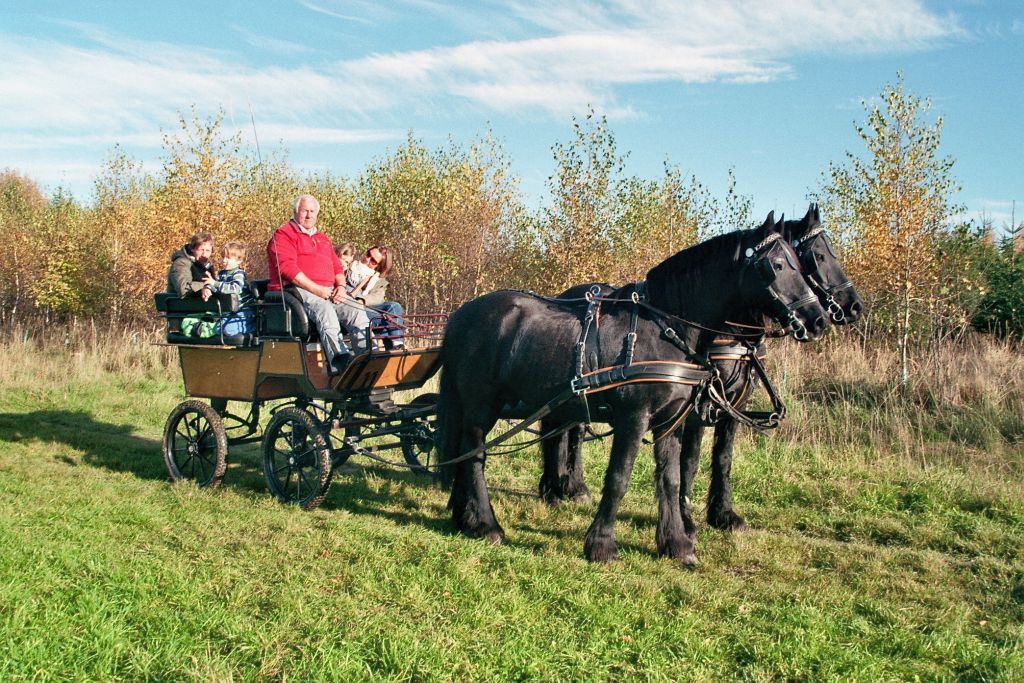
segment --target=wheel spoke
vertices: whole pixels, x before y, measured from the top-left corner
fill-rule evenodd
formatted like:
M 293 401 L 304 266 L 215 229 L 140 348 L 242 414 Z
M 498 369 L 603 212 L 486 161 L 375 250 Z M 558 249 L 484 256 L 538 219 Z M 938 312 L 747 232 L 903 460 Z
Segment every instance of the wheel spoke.
M 200 417 L 198 415 L 190 420 L 186 420 L 186 426 L 188 430 L 188 437 L 191 441 L 195 441 L 199 431 L 198 423 L 199 424 Z
M 304 464 L 308 464 L 308 460 L 310 455 L 315 453 L 317 449 L 314 444 L 310 444 L 309 448 L 303 452 L 295 455 L 296 461 Z
M 299 470 L 299 481 L 301 482 L 298 487 L 298 495 L 297 497 L 301 502 L 302 498 L 302 483 L 306 484 L 306 488 L 313 488 L 312 483 L 311 485 L 302 470 Z
M 193 456 L 189 455 L 178 467 L 179 471 L 184 475 L 184 469 L 191 464 L 193 460 Z
M 207 479 L 207 472 L 206 468 L 207 460 L 202 457 L 197 457 L 193 459 L 199 463 L 200 470 L 204 481 Z

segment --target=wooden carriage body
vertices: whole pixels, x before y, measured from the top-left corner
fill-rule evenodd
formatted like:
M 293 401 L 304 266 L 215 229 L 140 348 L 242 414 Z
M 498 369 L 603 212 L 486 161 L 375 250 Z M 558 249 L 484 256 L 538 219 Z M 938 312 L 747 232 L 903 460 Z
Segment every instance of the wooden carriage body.
M 433 448 L 436 394 L 420 394 L 402 405 L 392 400 L 395 391 L 420 389 L 441 367 L 441 350 L 436 341 L 424 347 L 381 350 L 373 348 L 353 358 L 342 374 L 331 375 L 317 333 L 298 298 L 288 291 L 267 292 L 265 282 L 253 283 L 257 300 L 243 309 L 237 295 L 215 294 L 208 301 L 159 292 L 154 303 L 167 322 L 166 344 L 177 348 L 187 399 L 172 410 L 164 429 L 163 456 L 172 480 L 191 479 L 201 486 L 218 486 L 226 473 L 228 446 L 262 441 L 264 475 L 270 490 L 280 500 L 309 509 L 320 505 L 327 493 L 333 470 L 357 454 L 429 474 L 428 458 Z M 215 335 L 206 339 L 185 333 L 204 329 L 196 320 L 212 321 Z M 230 401 L 248 404 L 248 415 L 235 415 L 228 406 Z M 261 421 L 261 407 L 275 401 L 269 421 Z M 385 459 L 379 454 L 400 450 L 403 460 Z M 237 320 L 243 310 L 249 324 L 232 326 L 223 323 Z M 438 331 L 446 316 L 431 316 Z M 227 335 L 226 329 L 246 331 Z

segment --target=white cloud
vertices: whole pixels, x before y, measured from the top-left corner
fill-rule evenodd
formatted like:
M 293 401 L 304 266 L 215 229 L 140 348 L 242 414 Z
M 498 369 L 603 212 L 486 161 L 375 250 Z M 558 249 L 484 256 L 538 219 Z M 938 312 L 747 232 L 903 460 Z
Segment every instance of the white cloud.
M 278 124 L 270 124 L 263 126 L 257 126 L 257 133 L 261 140 L 271 141 L 282 140 L 291 145 L 314 144 L 347 144 L 371 142 L 403 141 L 407 135 L 406 131 L 395 129 L 348 129 L 324 127 L 297 126 Z M 228 135 L 239 132 L 244 139 L 252 134 L 252 128 L 243 126 L 236 129 L 226 128 Z
M 345 14 L 335 10 L 330 7 L 324 5 L 331 5 L 331 2 L 312 2 L 308 0 L 298 0 L 300 5 L 311 11 L 347 22 L 354 22 L 362 24 L 372 24 L 373 22 L 360 15 L 354 14 Z
M 518 41 L 480 41 L 442 48 L 374 55 L 326 66 L 254 69 L 224 51 L 127 39 L 87 25 L 74 25 L 91 43 L 86 47 L 7 36 L 0 43 L 0 101 L 25 104 L 0 109 L 0 128 L 29 130 L 81 128 L 130 134 L 173 122 L 174 114 L 196 104 L 202 111 L 224 107 L 244 110 L 251 101 L 273 121 L 319 125 L 342 113 L 364 117 L 416 102 L 444 101 L 454 96 L 491 110 L 537 108 L 560 116 L 586 105 L 617 106 L 616 86 L 655 82 L 765 82 L 792 74 L 788 58 L 808 52 L 876 51 L 921 47 L 957 34 L 956 23 L 929 13 L 917 2 L 889 4 L 880 0 L 838 0 L 825 4 L 804 0 L 767 3 L 656 0 L 652 3 L 616 0 L 601 8 L 575 0 L 552 7 L 546 3 L 520 1 L 510 5 L 517 16 L 555 35 Z M 348 20 L 355 18 L 318 3 L 303 1 L 303 6 Z
M 85 24 L 63 24 L 83 37 L 77 44 L 0 34 L 0 150 L 10 151 L 34 147 L 81 149 L 120 142 L 147 148 L 159 145 L 159 128 L 176 129 L 178 114 L 195 106 L 201 116 L 222 108 L 229 113 L 228 123 L 240 126 L 253 108 L 262 138 L 282 140 L 285 146 L 319 141 L 333 144 L 400 139 L 402 134 L 379 126 L 380 116 L 416 108 L 443 109 L 461 105 L 496 112 L 531 110 L 561 119 L 590 105 L 619 116 L 642 116 L 622 95 L 624 86 L 649 83 L 761 82 L 794 76 L 794 59 L 810 54 L 837 54 L 922 49 L 963 35 L 956 19 L 931 13 L 919 0 L 891 4 L 885 0 L 779 0 L 762 4 L 739 0 L 610 0 L 599 5 L 582 1 L 514 0 L 464 9 L 463 27 L 517 23 L 522 40 L 478 40 L 448 47 L 374 54 L 359 59 L 290 67 L 255 68 L 227 50 L 137 40 Z M 406 0 L 402 10 L 355 1 L 300 0 L 300 5 L 333 21 L 372 23 L 397 21 L 401 12 L 427 12 L 452 23 L 451 7 L 428 0 Z M 231 27 L 252 42 L 265 40 L 238 25 Z

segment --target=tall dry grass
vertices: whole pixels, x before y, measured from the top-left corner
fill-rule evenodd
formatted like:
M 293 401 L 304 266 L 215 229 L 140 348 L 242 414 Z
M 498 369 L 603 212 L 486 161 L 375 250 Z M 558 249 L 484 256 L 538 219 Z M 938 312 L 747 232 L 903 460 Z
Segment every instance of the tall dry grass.
M 87 321 L 76 320 L 73 324 L 59 326 L 48 324 L 41 317 L 16 323 L 0 331 L 0 381 L 3 385 L 30 388 L 34 386 L 54 387 L 73 381 L 88 381 L 115 376 L 123 380 L 137 380 L 149 377 L 168 379 L 180 376 L 176 349 L 165 344 L 162 321 L 150 327 L 127 329 L 93 320 Z
M 768 372 L 781 387 L 790 413 L 777 435 L 793 444 L 811 442 L 844 451 L 852 444 L 878 452 L 897 453 L 924 466 L 954 462 L 977 467 L 1023 470 L 1018 454 L 1024 441 L 1024 354 L 1018 345 L 986 335 L 970 335 L 961 342 L 936 345 L 913 356 L 909 383 L 898 382 L 900 363 L 896 347 L 873 343 L 865 344 L 839 333 L 815 345 L 800 345 L 792 342 L 778 343 L 769 349 Z

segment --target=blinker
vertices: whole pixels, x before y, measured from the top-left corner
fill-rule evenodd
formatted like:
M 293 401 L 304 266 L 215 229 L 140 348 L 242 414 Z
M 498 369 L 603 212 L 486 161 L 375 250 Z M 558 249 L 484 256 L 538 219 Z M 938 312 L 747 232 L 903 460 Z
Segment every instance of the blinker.
M 830 240 L 827 235 L 823 234 L 822 238 L 830 255 L 834 258 L 836 258 L 836 254 L 834 250 Z
M 794 260 L 793 253 L 789 250 L 783 249 L 787 263 L 795 270 L 800 270 L 797 264 Z
M 767 258 L 763 258 L 757 262 L 756 267 L 758 273 L 766 285 L 770 285 L 776 280 L 777 274 L 771 261 Z

